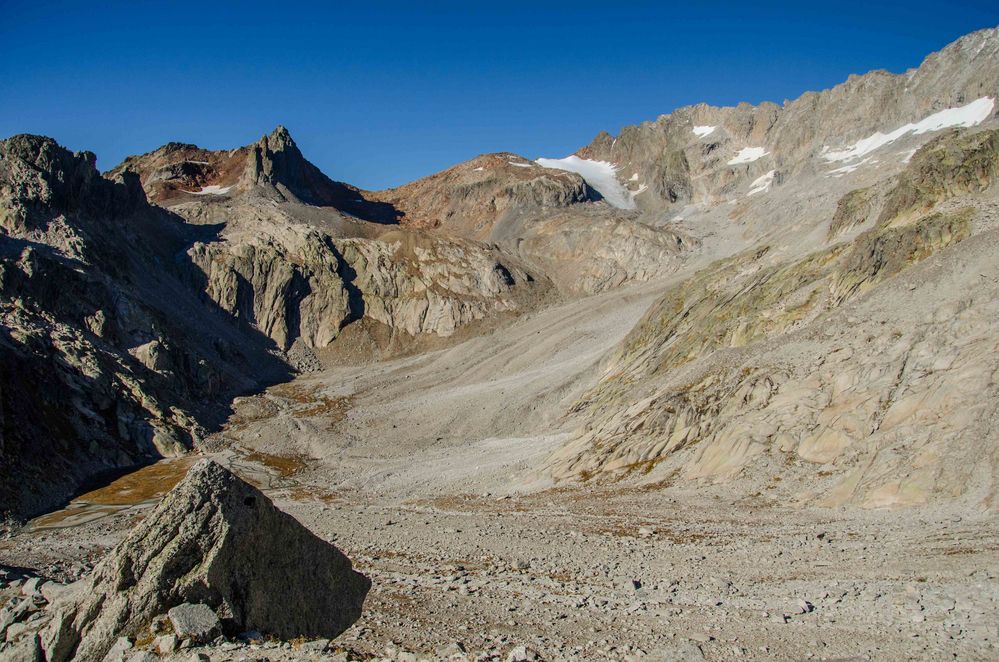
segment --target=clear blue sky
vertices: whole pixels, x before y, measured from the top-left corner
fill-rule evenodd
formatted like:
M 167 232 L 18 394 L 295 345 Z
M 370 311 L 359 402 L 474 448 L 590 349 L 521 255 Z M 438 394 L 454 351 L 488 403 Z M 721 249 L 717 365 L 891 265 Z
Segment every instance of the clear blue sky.
M 596 133 L 647 120 L 685 104 L 778 101 L 839 83 L 850 73 L 882 68 L 901 72 L 964 33 L 999 24 L 998 2 L 817 3 L 540 2 L 291 2 L 16 2 L 0 0 L 0 136 L 26 132 L 50 135 L 68 147 L 96 151 L 102 170 L 116 165 L 125 155 L 145 152 L 173 139 L 219 149 L 248 144 L 280 123 L 287 126 L 307 157 L 332 177 L 371 189 L 400 184 L 485 152 L 507 150 L 530 156 L 565 156 L 589 142 Z

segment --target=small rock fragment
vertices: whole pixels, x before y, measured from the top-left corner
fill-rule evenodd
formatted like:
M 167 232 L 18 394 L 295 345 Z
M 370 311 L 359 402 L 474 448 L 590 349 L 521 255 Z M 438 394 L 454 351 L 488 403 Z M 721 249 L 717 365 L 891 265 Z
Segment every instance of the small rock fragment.
M 184 639 L 188 639 L 195 643 L 207 643 L 220 633 L 220 622 L 217 615 L 206 605 L 185 603 L 169 610 L 168 615 L 177 636 Z
M 156 637 L 154 641 L 154 645 L 161 655 L 166 655 L 172 653 L 178 648 L 179 642 L 177 636 L 174 634 L 167 634 Z
M 304 642 L 299 647 L 299 651 L 309 653 L 320 653 L 325 652 L 328 648 L 330 643 L 329 639 L 323 638 Z
M 537 653 L 533 650 L 523 645 L 520 645 L 511 650 L 506 659 L 506 662 L 534 662 L 540 659 Z

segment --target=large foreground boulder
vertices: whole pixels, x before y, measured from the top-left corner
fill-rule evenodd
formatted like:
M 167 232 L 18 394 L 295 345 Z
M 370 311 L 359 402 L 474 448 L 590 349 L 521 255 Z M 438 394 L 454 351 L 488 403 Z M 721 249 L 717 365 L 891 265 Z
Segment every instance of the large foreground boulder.
M 371 582 L 353 569 L 350 560 L 332 545 L 314 535 L 293 518 L 277 509 L 264 494 L 211 460 L 199 461 L 147 518 L 100 563 L 74 600 L 58 606 L 56 616 L 42 640 L 48 660 L 101 660 L 118 638 L 147 632 L 152 619 L 183 603 L 205 604 L 213 609 L 230 632 L 255 631 L 285 639 L 296 637 L 336 637 L 358 619 Z

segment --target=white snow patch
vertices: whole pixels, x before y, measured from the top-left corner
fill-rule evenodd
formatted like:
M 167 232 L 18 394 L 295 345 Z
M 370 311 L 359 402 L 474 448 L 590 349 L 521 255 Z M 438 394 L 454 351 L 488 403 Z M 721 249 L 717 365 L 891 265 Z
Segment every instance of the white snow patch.
M 573 172 L 578 174 L 612 206 L 623 209 L 635 209 L 634 196 L 641 192 L 631 193 L 619 182 L 616 176 L 617 167 L 608 162 L 585 159 L 572 155 L 562 159 L 540 158 L 535 162 L 543 167 Z
M 518 162 L 508 161 L 509 164 L 516 167 L 528 168 L 532 166 L 534 164 L 528 163 L 522 163 Z
M 887 134 L 877 132 L 868 137 L 858 141 L 845 149 L 828 151 L 828 147 L 823 149 L 822 156 L 826 161 L 849 161 L 863 156 L 908 134 L 917 135 L 946 128 L 975 126 L 988 118 L 994 108 L 995 100 L 990 97 L 983 97 L 963 106 L 944 110 L 933 114 L 916 123 L 907 124 Z
M 752 182 L 751 187 L 746 197 L 759 193 L 768 191 L 773 181 L 776 172 L 775 170 L 771 170 Z
M 762 147 L 745 147 L 735 157 L 728 162 L 729 165 L 735 165 L 753 162 L 761 158 L 769 153 Z
M 474 169 L 472 170 L 474 171 L 483 171 L 484 169 L 484 167 L 478 167 Z
M 864 165 L 872 161 L 870 158 L 866 158 L 858 162 L 850 164 L 828 171 L 828 174 L 838 177 L 852 172 Z
M 630 178 L 631 179 L 628 180 L 633 182 L 638 181 L 639 177 L 638 173 L 634 173 Z
M 909 163 L 911 159 L 914 155 L 917 149 L 913 149 L 900 153 L 900 156 L 902 156 L 902 163 L 907 164 Z
M 198 191 L 186 191 L 189 193 L 196 195 L 222 195 L 228 193 L 232 186 L 222 187 L 218 185 L 211 185 L 209 186 L 203 187 Z
M 693 126 L 693 133 L 699 137 L 699 138 L 703 138 L 709 135 L 716 130 L 717 126 Z

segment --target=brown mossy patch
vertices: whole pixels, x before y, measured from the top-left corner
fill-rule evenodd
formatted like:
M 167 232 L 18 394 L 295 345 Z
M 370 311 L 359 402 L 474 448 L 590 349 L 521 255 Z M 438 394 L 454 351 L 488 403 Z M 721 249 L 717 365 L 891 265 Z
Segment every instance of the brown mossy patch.
M 268 391 L 271 395 L 285 400 L 292 404 L 291 415 L 295 418 L 315 418 L 322 417 L 327 418 L 328 429 L 333 429 L 336 425 L 344 420 L 353 405 L 353 396 L 329 396 L 319 393 L 319 385 L 309 386 L 294 382 L 290 382 L 273 387 Z
M 321 396 L 313 403 L 304 409 L 294 411 L 293 416 L 297 418 L 325 417 L 329 419 L 329 424 L 334 425 L 344 420 L 352 407 L 353 399 L 351 396 L 345 396 L 333 397 Z
M 164 460 L 142 468 L 118 478 L 106 485 L 81 495 L 74 500 L 92 504 L 111 505 L 127 505 L 136 504 L 160 497 L 174 487 L 186 474 L 188 470 L 198 459 L 194 456 Z
M 273 470 L 282 477 L 287 477 L 295 474 L 305 469 L 308 465 L 308 461 L 304 458 L 300 456 L 285 456 L 272 454 L 257 450 L 252 451 L 248 451 L 244 457 L 245 460 L 268 468 Z

